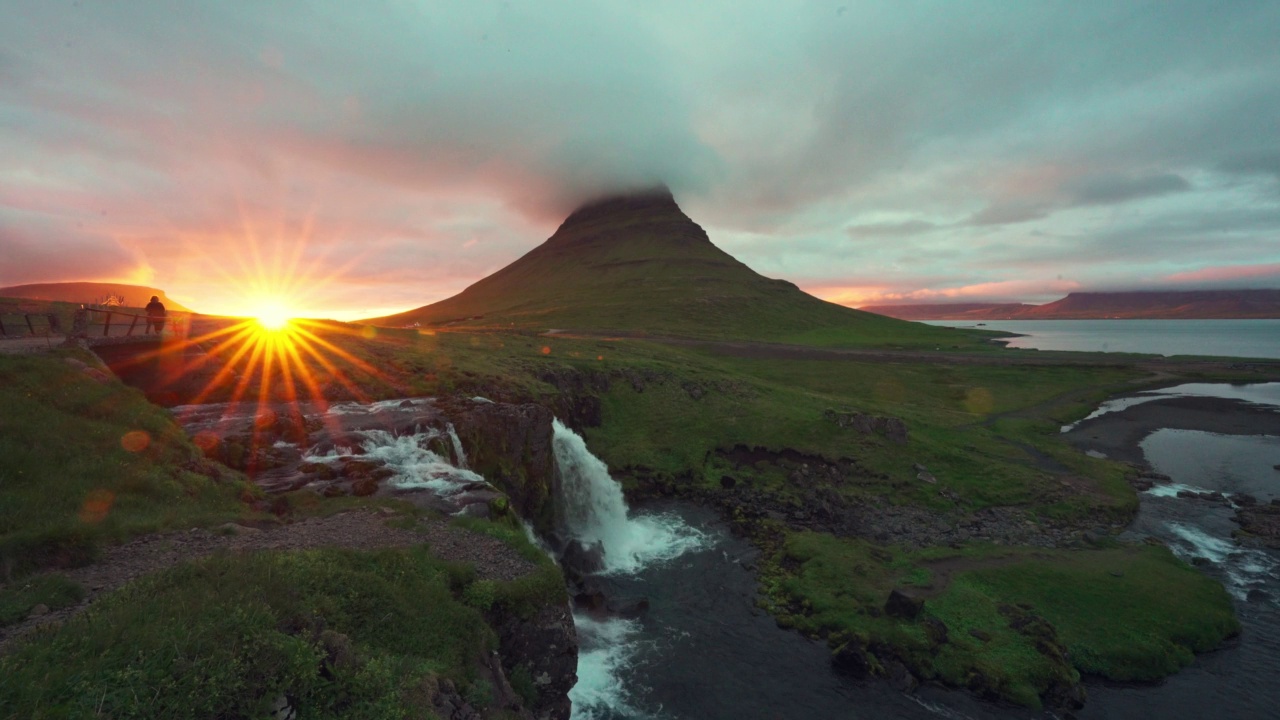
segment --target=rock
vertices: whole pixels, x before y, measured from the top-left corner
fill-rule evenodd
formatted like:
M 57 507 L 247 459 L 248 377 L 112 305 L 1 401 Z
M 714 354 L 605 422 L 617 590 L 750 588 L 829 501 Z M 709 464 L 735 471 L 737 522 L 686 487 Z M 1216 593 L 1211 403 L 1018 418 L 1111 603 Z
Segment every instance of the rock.
M 293 720 L 296 716 L 296 711 L 285 694 L 279 694 L 271 704 L 270 713 L 271 720 Z
M 824 418 L 835 423 L 842 428 L 850 428 L 862 435 L 878 434 L 897 444 L 906 444 L 908 440 L 908 430 L 905 423 L 900 418 L 875 416 L 852 411 L 837 411 L 833 409 L 827 409 L 824 413 Z
M 49 607 L 45 604 L 41 603 L 34 606 L 30 609 L 29 617 L 40 617 L 48 614 L 50 611 Z
M 531 616 L 525 617 L 515 614 L 490 618 L 490 624 L 497 632 L 502 665 L 509 678 L 518 666 L 534 678 L 538 697 L 528 708 L 536 718 L 550 720 L 569 720 L 571 705 L 567 695 L 577 682 L 578 642 L 570 606 L 566 602 L 559 605 L 547 605 Z
M 575 594 L 573 598 L 574 606 L 579 609 L 592 613 L 604 612 L 607 605 L 607 599 L 603 592 L 597 589 L 591 588 Z
M 935 484 L 938 482 L 935 476 L 928 472 L 919 472 L 917 475 L 917 480 L 930 484 Z
M 945 644 L 949 641 L 948 629 L 945 623 L 939 619 L 934 617 L 926 617 L 922 623 L 923 628 L 932 646 Z
M 561 554 L 560 563 L 566 574 L 571 579 L 592 574 L 604 569 L 604 553 L 602 544 L 598 542 L 588 546 L 575 540 L 569 542 Z
M 532 404 L 517 405 L 492 403 L 449 403 L 441 400 L 437 404 L 454 425 L 472 470 L 485 478 L 508 497 L 513 510 L 543 535 L 557 528 L 554 501 L 558 480 L 552 444 L 552 412 L 543 406 Z
M 729 475 L 721 475 L 720 484 L 723 489 L 731 489 L 735 487 L 737 483 L 736 479 Z
M 1231 501 L 1238 506 L 1247 507 L 1254 506 L 1258 504 L 1257 498 L 1249 494 L 1243 493 L 1236 493 L 1231 496 Z
M 351 482 L 351 490 L 353 495 L 360 497 L 372 495 L 378 490 L 378 481 L 371 477 L 362 477 Z
M 405 399 L 399 403 L 398 407 L 404 409 L 410 409 L 414 407 L 414 403 L 410 400 Z
M 229 532 L 239 535 L 250 535 L 259 534 L 263 531 L 257 528 L 245 526 L 230 522 L 228 522 L 221 526 L 221 530 Z
M 919 681 L 901 661 L 895 659 L 884 663 L 884 667 L 887 679 L 891 687 L 901 692 L 906 693 L 911 692 L 919 685 Z
M 871 672 L 872 664 L 864 648 L 856 641 L 850 641 L 839 646 L 832 654 L 832 666 L 838 673 L 857 679 L 866 678 Z
M 984 643 L 992 641 L 992 635 L 988 632 L 984 630 L 975 628 L 969 630 L 968 634 L 974 638 Z
M 319 646 L 326 653 L 322 672 L 328 673 L 328 678 L 331 679 L 338 674 L 355 669 L 358 665 L 356 652 L 350 639 L 347 635 L 330 630 L 324 630 L 319 637 Z
M 899 589 L 894 589 L 890 594 L 884 608 L 884 612 L 889 616 L 907 619 L 914 619 L 919 615 L 923 607 L 923 600 L 912 596 Z

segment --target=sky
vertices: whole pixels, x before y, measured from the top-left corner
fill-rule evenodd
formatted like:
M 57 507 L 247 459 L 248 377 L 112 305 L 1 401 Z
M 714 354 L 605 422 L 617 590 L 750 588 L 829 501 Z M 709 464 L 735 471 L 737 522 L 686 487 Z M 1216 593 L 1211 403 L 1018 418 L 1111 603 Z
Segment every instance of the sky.
M 747 1 L 263 2 L 0 0 L 0 285 L 67 280 L 110 280 L 154 285 L 197 311 L 245 314 L 278 297 L 308 315 L 352 319 L 409 309 L 450 296 L 542 243 L 576 204 L 601 195 L 664 184 L 715 243 L 766 276 L 786 278 L 819 297 L 854 306 L 906 302 L 1051 301 L 1071 291 L 1170 288 L 1280 288 L 1280 2 L 960 2 Z

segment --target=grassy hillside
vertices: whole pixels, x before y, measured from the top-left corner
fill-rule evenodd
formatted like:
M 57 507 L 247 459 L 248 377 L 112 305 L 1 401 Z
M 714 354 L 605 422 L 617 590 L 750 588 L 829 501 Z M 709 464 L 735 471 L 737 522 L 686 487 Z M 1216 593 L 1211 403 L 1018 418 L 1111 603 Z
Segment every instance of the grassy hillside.
M 71 352 L 46 356 L 0 356 L 0 486 L 0 571 L 12 578 L 43 567 L 74 566 L 91 561 L 101 544 L 167 528 L 186 528 L 237 519 L 249 512 L 241 497 L 252 499 L 255 493 L 240 475 L 208 462 L 166 411 L 147 402 L 142 394 L 105 373 L 92 355 Z
M 819 300 L 786 281 L 764 278 L 711 243 L 703 229 L 685 215 L 668 193 L 661 192 L 598 202 L 574 211 L 550 239 L 507 267 L 475 283 L 455 297 L 408 312 L 371 321 L 376 325 L 397 326 L 415 323 L 448 327 L 537 330 L 560 329 L 707 338 L 731 338 L 838 346 L 950 347 L 957 344 L 975 346 L 974 336 L 883 317 Z
M 560 570 L 515 527 L 472 519 L 458 530 L 492 535 L 535 564 L 537 569 L 514 580 L 484 579 L 471 565 L 442 562 L 425 546 L 362 552 L 338 549 L 218 554 L 146 575 L 102 596 L 81 614 L 12 640 L 0 653 L 0 720 L 95 717 L 132 718 L 270 717 L 283 698 L 307 718 L 432 717 L 441 696 L 470 704 L 487 717 L 506 717 L 492 669 L 498 623 L 566 603 Z M 259 525 L 278 521 L 251 508 L 261 494 L 239 474 L 206 460 L 167 413 L 101 370 L 93 357 L 72 350 L 37 356 L 0 356 L 0 568 L 0 628 L 81 602 L 89 590 L 61 571 L 93 562 L 104 546 L 141 534 L 246 520 Z M 325 499 L 302 491 L 279 499 L 302 514 L 321 515 L 369 504 L 360 498 Z M 536 701 L 539 692 L 527 670 L 509 678 L 525 702 Z M 383 498 L 377 506 L 395 505 L 401 513 L 385 521 L 412 527 L 419 512 Z M 161 541 L 171 548 L 182 544 L 169 534 Z
M 92 282 L 62 282 L 58 283 L 42 283 L 0 287 L 0 298 L 19 298 L 80 304 L 94 303 L 109 295 L 122 296 L 127 307 L 144 307 L 152 296 L 157 296 L 169 311 L 189 311 L 189 309 L 167 297 L 163 290 L 146 286 L 118 283 Z

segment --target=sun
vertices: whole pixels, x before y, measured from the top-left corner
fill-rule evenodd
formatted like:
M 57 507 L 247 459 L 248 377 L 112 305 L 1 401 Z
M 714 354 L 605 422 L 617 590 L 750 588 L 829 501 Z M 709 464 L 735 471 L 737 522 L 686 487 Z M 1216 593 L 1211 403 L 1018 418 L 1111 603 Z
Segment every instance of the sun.
M 289 326 L 292 319 L 292 313 L 283 304 L 274 302 L 265 304 L 257 310 L 255 319 L 260 327 L 266 330 L 274 332 L 283 330 Z

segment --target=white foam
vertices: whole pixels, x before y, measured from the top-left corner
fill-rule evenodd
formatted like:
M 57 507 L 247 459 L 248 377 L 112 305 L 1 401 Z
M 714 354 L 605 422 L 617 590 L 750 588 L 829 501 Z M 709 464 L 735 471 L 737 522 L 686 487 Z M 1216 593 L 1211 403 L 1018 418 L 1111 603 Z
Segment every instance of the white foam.
M 568 533 L 586 545 L 600 544 L 604 553 L 605 574 L 631 574 L 649 564 L 672 559 L 690 550 L 705 546 L 708 540 L 702 532 L 690 527 L 674 514 L 661 514 L 632 518 L 620 486 L 609 474 L 607 466 L 588 450 L 582 438 L 557 420 L 554 424 L 554 448 L 560 480 L 561 504 Z
M 434 402 L 434 398 L 422 398 L 410 399 L 400 398 L 364 403 L 352 401 L 348 402 L 334 403 L 328 407 L 328 413 L 336 415 L 368 415 L 399 408 L 403 403 L 408 402 L 411 406 L 416 407 L 428 405 Z
M 577 669 L 578 681 L 569 693 L 572 706 L 571 720 L 601 720 L 623 716 L 629 718 L 642 718 L 647 716 L 634 707 L 624 682 L 631 679 L 628 671 L 638 647 L 637 638 L 641 629 L 638 621 L 615 618 L 598 621 L 584 615 L 574 614 L 574 620 L 581 646 Z
M 1231 595 L 1239 600 L 1246 600 L 1250 588 L 1265 578 L 1273 577 L 1277 564 L 1275 559 L 1263 551 L 1240 548 L 1230 541 L 1210 535 L 1195 527 L 1177 522 L 1170 522 L 1165 525 L 1183 543 L 1174 543 L 1171 547 L 1175 554 L 1187 561 L 1197 558 L 1207 559 L 1220 567 L 1227 579 L 1226 588 Z
M 1195 492 L 1199 493 L 1208 491 L 1202 488 L 1184 484 L 1176 483 L 1169 483 L 1165 484 L 1155 484 L 1144 493 L 1156 497 L 1176 497 L 1179 491 L 1184 491 Z
M 345 457 L 363 457 L 381 462 L 394 473 L 388 480 L 391 485 L 403 489 L 427 488 L 443 495 L 453 494 L 472 483 L 485 482 L 483 477 L 467 469 L 457 467 L 428 448 L 429 441 L 441 436 L 437 431 L 429 430 L 409 435 L 397 436 L 385 430 L 364 430 L 356 433 L 361 439 L 362 456 L 356 456 L 351 448 L 339 447 L 326 454 L 309 452 L 303 457 L 312 462 L 334 463 Z

